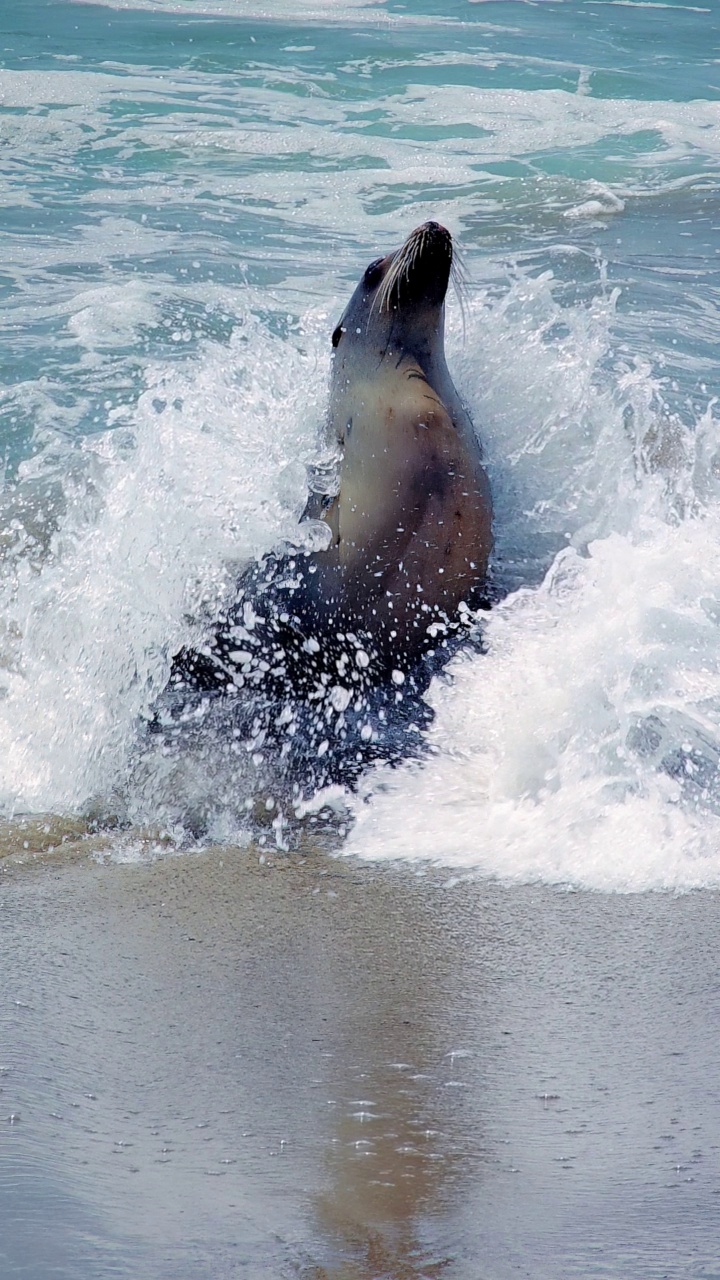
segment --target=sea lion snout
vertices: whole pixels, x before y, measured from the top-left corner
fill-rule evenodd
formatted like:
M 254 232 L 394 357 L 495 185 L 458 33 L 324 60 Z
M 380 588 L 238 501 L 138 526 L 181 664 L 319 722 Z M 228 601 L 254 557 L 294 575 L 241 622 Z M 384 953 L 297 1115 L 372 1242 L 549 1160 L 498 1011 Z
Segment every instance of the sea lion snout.
M 370 347 L 385 350 L 398 321 L 406 328 L 406 337 L 414 323 L 419 322 L 423 330 L 441 332 L 443 307 L 455 259 L 451 233 L 441 223 L 431 220 L 414 229 L 399 249 L 370 262 L 332 335 L 332 347 L 338 349 L 348 334 L 353 348 Z
M 430 245 L 436 244 L 444 247 L 452 256 L 452 236 L 448 229 L 442 224 L 434 220 L 429 220 L 414 230 L 407 239 L 411 239 L 416 236 L 422 236 L 426 243 Z
M 439 307 L 444 301 L 448 286 L 453 262 L 453 245 L 451 233 L 438 222 L 428 221 L 414 229 L 392 257 L 377 292 L 377 304 L 381 311 L 398 311 L 424 304 Z

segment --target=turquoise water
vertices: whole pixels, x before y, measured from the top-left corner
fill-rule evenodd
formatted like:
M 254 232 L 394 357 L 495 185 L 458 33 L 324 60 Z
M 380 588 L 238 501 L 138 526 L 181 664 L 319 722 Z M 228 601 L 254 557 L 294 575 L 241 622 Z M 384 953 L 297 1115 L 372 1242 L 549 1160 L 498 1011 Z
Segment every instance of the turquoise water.
M 167 678 L 169 654 L 193 636 L 190 619 L 222 593 L 240 565 L 297 532 L 306 492 L 306 468 L 319 454 L 329 363 L 329 335 L 363 266 L 429 216 L 447 223 L 463 253 L 469 284 L 464 311 L 451 299 L 447 355 L 485 446 L 497 506 L 495 578 L 504 601 L 486 625 L 487 655 L 458 658 L 450 680 L 433 685 L 432 768 L 369 773 L 361 801 L 336 796 L 357 818 L 347 847 L 366 856 L 429 857 L 456 868 L 610 888 L 717 883 L 720 878 L 720 585 L 717 391 L 720 111 L 716 8 L 574 0 L 567 3 L 254 3 L 250 0 L 126 0 L 96 4 L 24 0 L 2 9 L 2 354 L 0 434 L 4 467 L 1 596 L 3 609 L 0 798 L 5 814 L 112 815 L 184 840 L 184 805 L 204 805 L 214 839 L 241 840 L 252 767 L 219 781 L 204 761 L 137 760 L 138 727 Z

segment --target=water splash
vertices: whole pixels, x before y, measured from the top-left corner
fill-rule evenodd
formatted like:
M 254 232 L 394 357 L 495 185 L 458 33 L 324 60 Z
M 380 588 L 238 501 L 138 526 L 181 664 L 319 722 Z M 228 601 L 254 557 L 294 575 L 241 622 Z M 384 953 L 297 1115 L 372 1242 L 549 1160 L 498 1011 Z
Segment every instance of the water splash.
M 619 888 L 715 883 L 719 794 L 720 704 L 715 693 L 718 665 L 718 430 L 711 403 L 694 422 L 684 423 L 664 404 L 662 384 L 649 361 L 629 358 L 613 346 L 617 296 L 600 278 L 591 301 L 567 305 L 553 276 L 518 271 L 508 287 L 469 299 L 462 340 L 459 319 L 450 326 L 448 357 L 485 442 L 496 500 L 497 548 L 495 579 L 501 602 L 482 626 L 487 653 L 460 655 L 428 694 L 435 713 L 425 763 L 371 770 L 356 801 L 347 851 L 370 857 L 426 858 L 469 871 Z M 215 839 L 243 840 L 257 816 L 258 769 L 246 743 L 203 744 L 194 754 L 135 756 L 139 731 L 167 677 L 170 657 L 212 612 L 243 564 L 286 539 L 296 538 L 306 492 L 305 465 L 316 459 L 328 367 L 326 316 L 309 311 L 298 332 L 277 334 L 275 324 L 248 313 L 227 345 L 205 340 L 194 358 L 149 370 L 146 388 L 120 425 L 65 451 L 40 451 L 3 499 L 17 513 L 0 580 L 4 606 L 5 695 L 0 705 L 4 811 L 113 812 L 182 842 L 200 826 Z M 263 819 L 271 843 L 285 843 L 287 814 L 268 810 Z

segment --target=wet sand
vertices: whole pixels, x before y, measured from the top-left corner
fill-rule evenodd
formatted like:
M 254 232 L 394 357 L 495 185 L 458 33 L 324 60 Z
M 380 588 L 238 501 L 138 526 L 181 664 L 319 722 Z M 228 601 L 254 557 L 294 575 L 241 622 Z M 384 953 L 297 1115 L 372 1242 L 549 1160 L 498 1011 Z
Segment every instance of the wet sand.
M 533 1277 L 683 1278 L 720 1276 L 720 1083 L 716 1064 L 720 1013 L 720 935 L 717 895 L 612 897 L 479 882 L 449 883 L 443 873 L 354 865 L 322 855 L 259 858 L 258 851 L 218 850 L 140 865 L 97 864 L 82 841 L 60 854 L 0 860 L 0 937 L 2 1044 L 0 1055 L 0 1276 L 30 1280 L 141 1277 L 145 1280 L 298 1277 L 307 1280 Z

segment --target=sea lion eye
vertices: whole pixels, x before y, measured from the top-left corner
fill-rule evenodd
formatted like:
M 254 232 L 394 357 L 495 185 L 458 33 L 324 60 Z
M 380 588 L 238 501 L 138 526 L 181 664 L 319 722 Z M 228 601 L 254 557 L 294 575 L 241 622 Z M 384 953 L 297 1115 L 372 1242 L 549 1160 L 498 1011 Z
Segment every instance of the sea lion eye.
M 379 281 L 382 275 L 381 266 L 384 259 L 378 258 L 368 265 L 364 275 L 364 283 L 370 287 L 374 287 Z
M 334 331 L 331 339 L 332 347 L 336 349 L 345 330 L 341 323 L 339 324 Z

